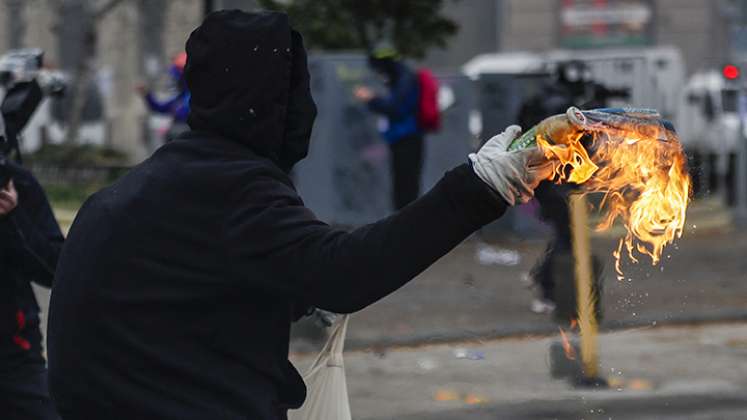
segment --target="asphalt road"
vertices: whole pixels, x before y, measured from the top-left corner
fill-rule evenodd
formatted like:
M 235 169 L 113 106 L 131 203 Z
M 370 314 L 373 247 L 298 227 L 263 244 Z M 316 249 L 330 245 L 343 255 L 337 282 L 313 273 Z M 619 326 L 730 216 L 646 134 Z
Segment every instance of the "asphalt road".
M 599 337 L 600 349 L 599 373 L 611 383 L 608 389 L 576 388 L 568 380 L 553 378 L 550 373 L 551 360 L 548 349 L 557 338 L 514 338 L 433 345 L 410 348 L 390 348 L 383 352 L 351 351 L 344 354 L 347 380 L 353 417 L 359 420 L 405 419 L 409 420 L 448 419 L 481 420 L 494 419 L 524 420 L 555 419 L 571 420 L 592 419 L 715 419 L 744 420 L 747 416 L 747 323 L 669 327 L 650 327 L 604 333 Z M 298 355 L 292 360 L 303 370 L 312 359 L 311 355 Z

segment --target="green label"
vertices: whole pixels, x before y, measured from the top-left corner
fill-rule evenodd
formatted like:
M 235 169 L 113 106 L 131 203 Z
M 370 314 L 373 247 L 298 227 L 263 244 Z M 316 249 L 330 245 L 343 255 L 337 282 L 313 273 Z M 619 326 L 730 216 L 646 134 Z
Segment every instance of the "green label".
M 512 151 L 525 149 L 536 146 L 536 140 L 537 126 L 533 126 L 532 128 L 523 134 L 519 137 L 513 140 L 513 141 L 509 146 L 507 150 Z

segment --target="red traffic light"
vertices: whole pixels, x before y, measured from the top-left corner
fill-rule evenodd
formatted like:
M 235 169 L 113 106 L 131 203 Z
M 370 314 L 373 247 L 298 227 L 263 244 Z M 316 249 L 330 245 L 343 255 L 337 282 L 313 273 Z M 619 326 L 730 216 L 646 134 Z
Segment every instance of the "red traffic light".
M 722 70 L 722 73 L 725 78 L 731 80 L 737 79 L 740 75 L 740 69 L 736 65 L 728 64 L 730 65 L 725 65 Z

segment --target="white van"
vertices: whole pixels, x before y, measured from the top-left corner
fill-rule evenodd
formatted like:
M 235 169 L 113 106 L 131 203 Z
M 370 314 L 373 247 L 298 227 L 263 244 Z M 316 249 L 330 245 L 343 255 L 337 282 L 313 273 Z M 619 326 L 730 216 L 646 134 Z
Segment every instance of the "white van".
M 711 70 L 692 74 L 681 93 L 677 128 L 681 141 L 690 154 L 701 163 L 708 188 L 717 191 L 721 185 L 725 183 L 727 203 L 733 203 L 734 197 L 733 187 L 740 125 L 738 110 L 738 89 L 725 79 L 719 71 Z
M 478 79 L 481 74 L 551 73 L 557 63 L 573 60 L 579 60 L 588 64 L 593 80 L 610 88 L 625 88 L 630 90 L 631 96 L 625 103 L 633 106 L 655 108 L 667 119 L 675 120 L 680 100 L 680 92 L 686 77 L 685 65 L 680 52 L 677 48 L 666 46 L 640 48 L 613 48 L 586 50 L 552 50 L 544 52 L 517 52 L 482 54 L 470 60 L 462 67 L 462 71 L 473 79 Z

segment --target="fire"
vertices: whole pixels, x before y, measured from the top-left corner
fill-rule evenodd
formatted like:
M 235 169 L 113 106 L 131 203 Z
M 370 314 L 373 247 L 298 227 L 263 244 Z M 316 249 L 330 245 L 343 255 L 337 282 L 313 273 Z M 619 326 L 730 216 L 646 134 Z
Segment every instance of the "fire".
M 566 334 L 562 327 L 558 327 L 561 337 L 561 341 L 564 352 L 567 359 L 572 360 L 576 360 L 576 355 L 575 351 Z
M 581 184 L 583 193 L 604 193 L 600 208 L 603 218 L 595 229 L 602 231 L 610 228 L 619 217 L 627 231 L 613 254 L 616 260 L 616 270 L 620 279 L 622 275 L 620 261 L 624 249 L 630 260 L 637 263 L 636 253 L 649 256 L 654 265 L 660 261 L 664 247 L 683 235 L 686 208 L 689 202 L 690 180 L 687 171 L 685 155 L 674 132 L 654 123 L 652 118 L 638 124 L 632 119 L 621 119 L 612 126 L 603 126 L 585 121 L 584 129 L 565 130 L 560 138 L 553 138 L 554 145 L 541 135 L 537 134 L 537 144 L 548 157 L 556 156 L 562 164 L 556 171 L 554 178 L 556 182 L 569 182 Z

